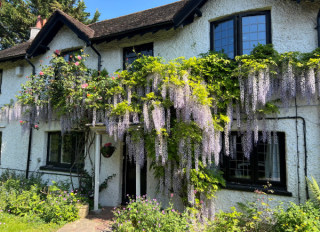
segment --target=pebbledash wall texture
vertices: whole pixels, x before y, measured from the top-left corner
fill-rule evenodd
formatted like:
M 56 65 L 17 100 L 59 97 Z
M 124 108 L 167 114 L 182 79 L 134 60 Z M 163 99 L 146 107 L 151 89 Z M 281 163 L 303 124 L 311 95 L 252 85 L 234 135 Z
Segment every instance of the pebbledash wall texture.
M 154 47 L 154 55 L 163 57 L 168 60 L 183 56 L 187 58 L 207 52 L 210 48 L 210 22 L 235 14 L 250 11 L 271 10 L 271 24 L 272 42 L 276 50 L 280 52 L 292 51 L 309 52 L 317 48 L 317 15 L 320 7 L 320 3 L 303 2 L 299 4 L 291 0 L 246 0 L 242 1 L 236 0 L 209 0 L 201 9 L 203 15 L 187 26 L 168 30 L 162 30 L 155 33 L 148 33 L 142 36 L 138 35 L 128 38 L 95 45 L 102 57 L 102 66 L 110 73 L 122 68 L 123 56 L 123 48 L 130 46 L 152 42 Z M 298 102 L 297 115 L 294 107 L 287 109 L 280 109 L 279 117 L 292 117 L 299 116 L 306 120 L 307 166 L 305 158 L 303 124 L 301 119 L 291 119 L 279 120 L 278 131 L 285 132 L 286 176 L 287 191 L 293 196 L 286 196 L 274 195 L 275 200 L 299 202 L 306 199 L 305 167 L 310 175 L 320 180 L 320 145 L 319 141 L 320 135 L 319 108 L 318 104 L 309 107 L 305 102 Z M 0 170 L 13 169 L 25 172 L 26 168 L 28 147 L 28 133 L 23 134 L 19 122 L 11 122 L 1 121 L 0 128 L 2 135 L 1 159 Z M 115 154 L 109 159 L 101 157 L 100 178 L 100 183 L 110 175 L 117 174 L 110 182 L 107 189 L 100 193 L 99 204 L 109 206 L 116 206 L 120 204 L 122 199 L 122 169 L 123 147 L 122 142 L 118 142 Z M 36 73 L 40 72 L 40 63 L 47 64 L 51 55 L 56 49 L 61 50 L 83 48 L 90 56 L 87 60 L 88 67 L 97 68 L 97 56 L 90 47 L 65 25 L 57 34 L 48 46 L 51 50 L 30 60 L 36 67 Z M 40 130 L 34 130 L 31 154 L 30 172 L 45 172 L 44 177 L 48 180 L 69 180 L 69 173 L 39 170 L 39 167 L 46 165 L 48 131 L 59 131 L 60 127 L 58 122 L 51 125 L 40 124 Z M 2 91 L 0 97 L 0 105 L 9 103 L 13 99 L 20 89 L 20 84 L 26 81 L 26 76 L 30 75 L 32 71 L 31 66 L 24 60 L 0 62 L 0 67 L 3 71 Z M 217 197 L 214 201 L 217 209 L 227 210 L 240 201 L 254 200 L 254 193 L 245 191 L 223 189 L 217 193 Z M 157 183 L 148 167 L 147 174 L 147 194 L 151 197 L 157 197 Z M 16 76 L 16 69 L 19 65 L 24 67 L 22 77 Z M 85 167 L 90 173 L 93 168 L 88 158 L 85 163 Z M 102 135 L 102 144 L 114 141 L 107 136 Z M 90 154 L 93 161 L 95 152 L 93 146 Z M 75 184 L 78 179 L 74 178 Z

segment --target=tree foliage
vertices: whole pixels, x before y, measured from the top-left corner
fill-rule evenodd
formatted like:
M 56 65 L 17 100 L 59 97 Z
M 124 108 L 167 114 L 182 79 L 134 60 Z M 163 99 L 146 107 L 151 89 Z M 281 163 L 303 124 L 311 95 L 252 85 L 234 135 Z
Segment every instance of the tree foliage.
M 90 20 L 90 13 L 86 12 L 86 7 L 85 3 L 81 0 L 4 0 L 0 9 L 0 50 L 3 49 L 8 48 L 18 43 L 24 42 L 28 40 L 30 32 L 30 27 L 35 26 L 38 14 L 44 19 L 47 18 L 57 9 L 59 9 L 85 24 L 89 24 L 98 21 L 100 14 L 97 10 L 94 15 Z

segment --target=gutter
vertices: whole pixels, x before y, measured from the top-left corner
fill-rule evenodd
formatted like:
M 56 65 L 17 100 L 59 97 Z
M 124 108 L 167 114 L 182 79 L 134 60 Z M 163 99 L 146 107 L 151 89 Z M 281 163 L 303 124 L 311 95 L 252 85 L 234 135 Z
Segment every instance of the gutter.
M 30 125 L 29 132 L 28 150 L 27 159 L 26 174 L 26 178 L 27 180 L 29 176 L 29 172 L 31 157 L 32 140 L 33 130 L 32 125 Z M 25 59 L 32 67 L 32 74 L 35 75 L 35 68 L 34 64 L 30 61 L 27 54 L 26 53 Z

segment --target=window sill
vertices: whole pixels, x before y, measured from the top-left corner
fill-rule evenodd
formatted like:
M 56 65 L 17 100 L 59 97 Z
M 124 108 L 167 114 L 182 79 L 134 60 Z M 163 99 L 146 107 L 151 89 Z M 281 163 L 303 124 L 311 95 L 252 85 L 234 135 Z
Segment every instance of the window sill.
M 267 190 L 260 186 L 249 185 L 241 184 L 243 185 L 237 184 L 226 183 L 226 187 L 223 189 L 231 190 L 235 190 L 249 192 L 253 192 L 256 190 L 263 191 L 261 192 L 266 192 Z M 285 190 L 284 189 L 274 188 L 269 189 L 273 191 L 273 193 L 268 193 L 274 195 L 287 196 L 292 197 L 292 193 Z
M 41 166 L 40 169 L 40 170 L 51 171 L 59 172 L 70 173 L 70 168 L 60 167 L 49 165 L 45 166 Z M 71 173 L 77 174 L 77 172 L 78 174 L 77 169 L 73 168 L 72 170 L 71 168 Z

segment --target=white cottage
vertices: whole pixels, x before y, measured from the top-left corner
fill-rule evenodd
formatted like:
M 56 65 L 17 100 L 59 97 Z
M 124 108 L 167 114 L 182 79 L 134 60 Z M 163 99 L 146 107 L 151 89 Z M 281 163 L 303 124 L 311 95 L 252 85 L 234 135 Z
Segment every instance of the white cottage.
M 249 53 L 256 44 L 272 43 L 278 52 L 292 51 L 309 52 L 320 46 L 320 1 L 280 0 L 183 0 L 167 5 L 89 25 L 84 25 L 66 14 L 58 10 L 50 17 L 42 29 L 33 28 L 29 41 L 5 50 L 0 51 L 0 76 L 1 84 L 0 105 L 8 104 L 20 90 L 20 84 L 26 81 L 26 76 L 40 71 L 40 63 L 49 61 L 44 58 L 50 56 L 55 50 L 59 50 L 67 56 L 80 49 L 90 55 L 86 65 L 99 70 L 104 68 L 111 73 L 124 67 L 124 62 L 134 60 L 136 56 L 133 50 L 148 55 L 158 55 L 168 60 L 183 56 L 188 58 L 212 50 L 223 50 L 232 58 L 237 55 Z M 224 168 L 227 187 L 218 192 L 215 202 L 217 208 L 226 210 L 237 202 L 254 199 L 253 191 L 266 183 L 267 175 L 275 187 L 274 199 L 284 201 L 302 202 L 308 198 L 305 176 L 314 177 L 320 181 L 320 136 L 319 105 L 308 105 L 299 100 L 297 106 L 290 107 L 288 111 L 281 110 L 278 127 L 279 145 L 273 153 L 265 151 L 260 154 L 263 158 L 249 161 L 244 159 L 240 154 L 233 159 L 227 160 L 229 169 Z M 74 157 L 74 152 L 59 148 L 61 139 L 59 122 L 52 125 L 41 125 L 40 129 L 22 134 L 19 122 L 12 122 L 1 121 L 0 126 L 1 140 L 0 171 L 11 170 L 23 172 L 27 176 L 34 172 L 41 172 L 47 180 L 68 180 L 70 176 L 70 167 Z M 124 159 L 124 148 L 122 142 L 117 142 L 115 154 L 110 158 L 100 157 L 100 147 L 107 142 L 115 143 L 104 133 L 105 129 L 98 126 L 91 129 L 95 137 L 95 145 L 90 151 L 90 156 L 85 163 L 85 170 L 94 170 L 95 182 L 100 184 L 109 176 L 116 174 L 105 190 L 99 193 L 95 188 L 95 210 L 99 204 L 106 206 L 116 206 L 122 203 L 127 194 L 147 194 L 151 197 L 157 197 L 157 182 L 148 168 L 141 170 Z M 73 142 L 81 139 L 81 132 L 71 138 Z M 76 183 L 76 174 L 71 174 L 74 178 Z

